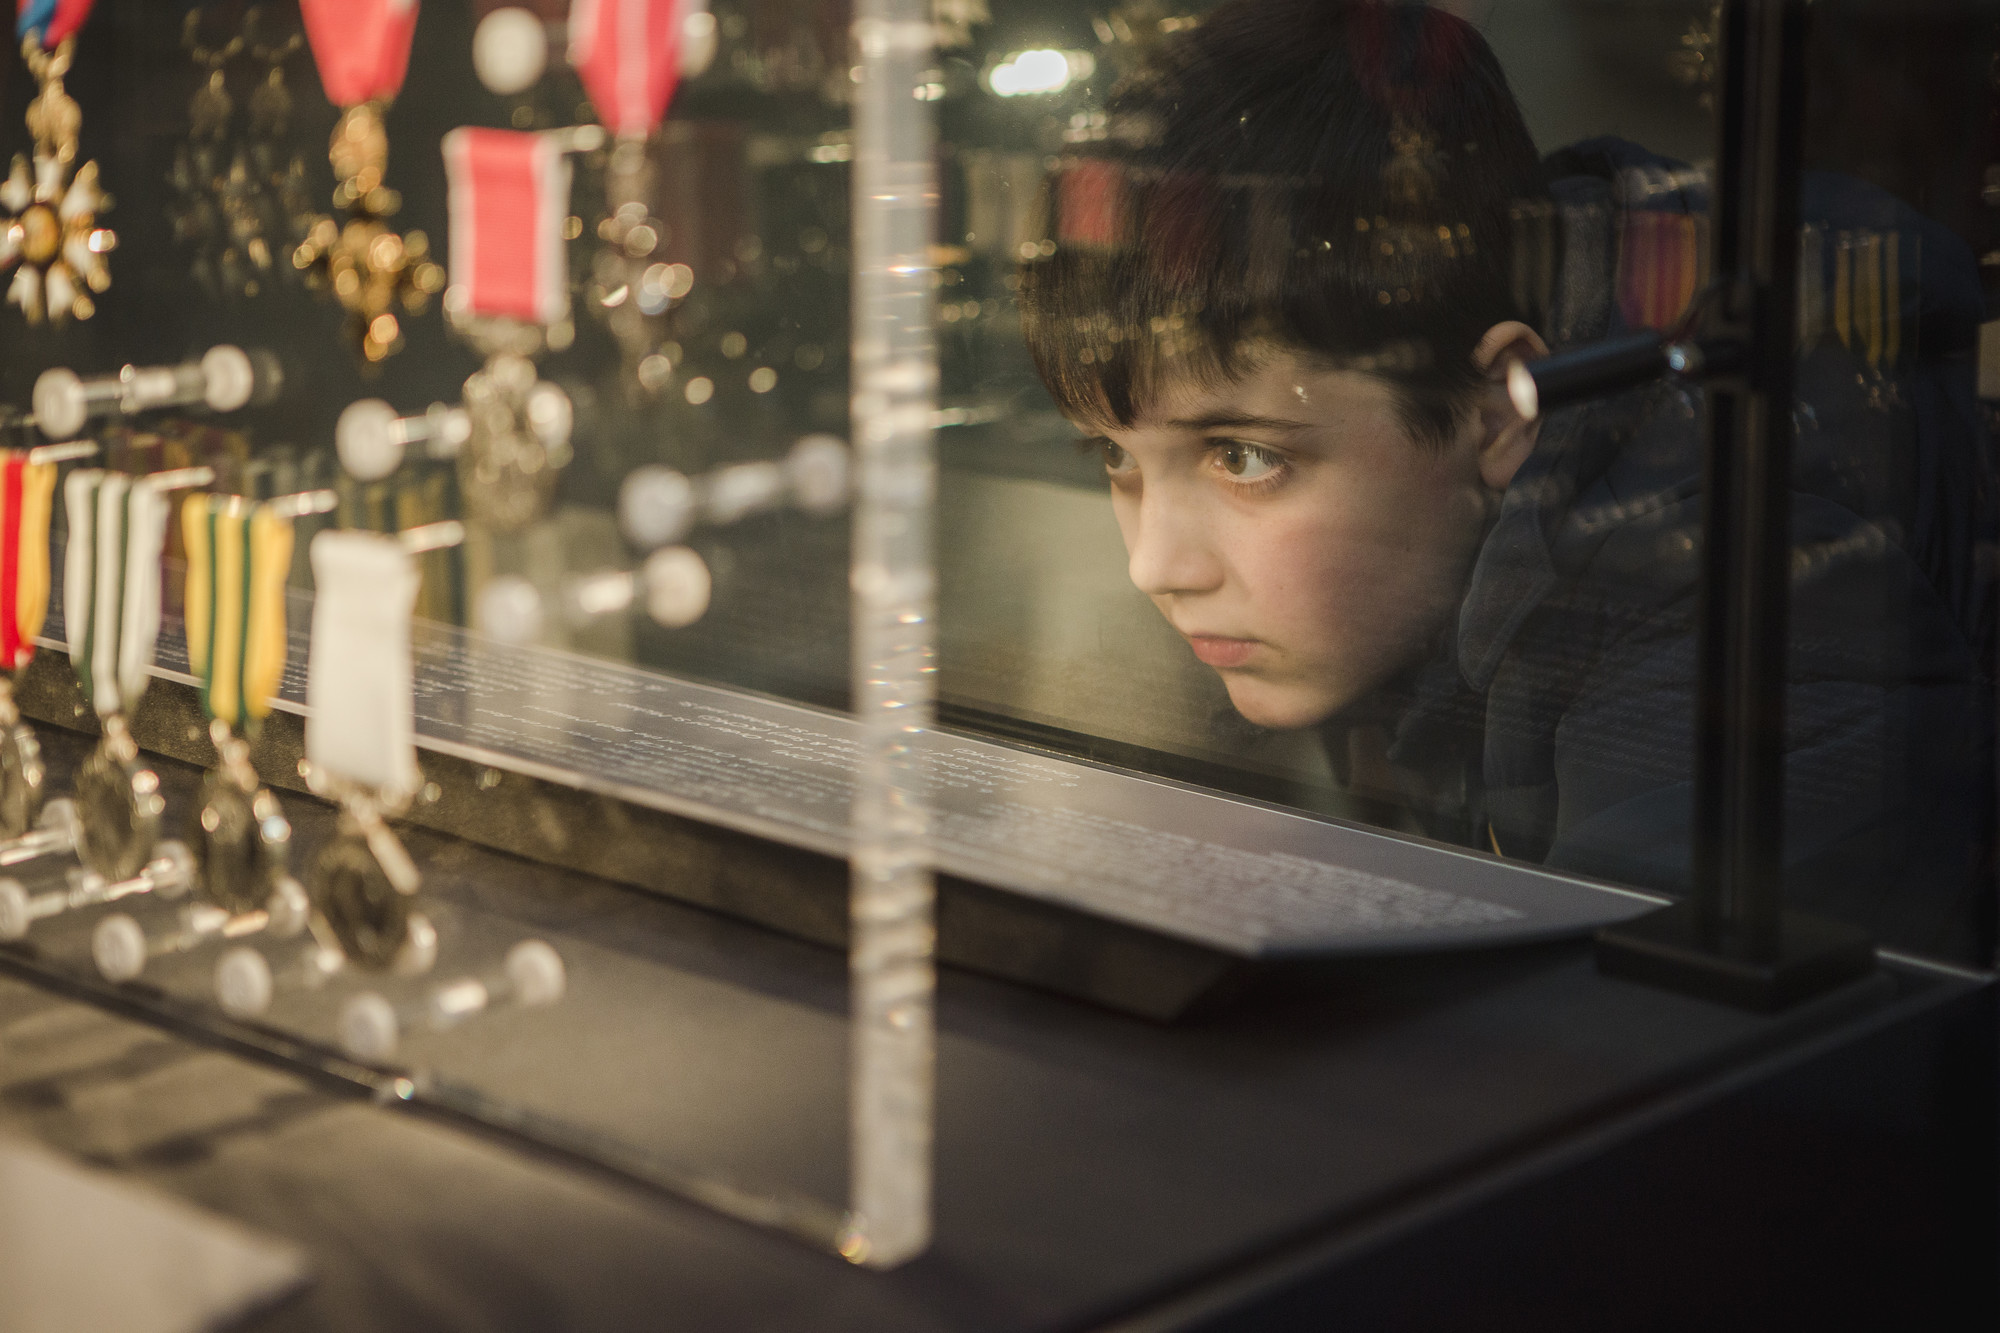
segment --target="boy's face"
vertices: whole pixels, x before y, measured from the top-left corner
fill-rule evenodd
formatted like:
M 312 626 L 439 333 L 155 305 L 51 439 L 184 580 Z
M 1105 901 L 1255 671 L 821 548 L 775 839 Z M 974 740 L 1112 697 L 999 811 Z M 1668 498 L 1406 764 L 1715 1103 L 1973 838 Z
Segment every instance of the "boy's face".
M 1481 477 L 1482 446 L 1488 442 L 1476 412 L 1445 451 L 1413 441 L 1398 419 L 1389 387 L 1371 375 L 1324 368 L 1291 351 L 1273 350 L 1240 380 L 1211 388 L 1171 385 L 1130 428 L 1085 426 L 1102 440 L 1113 505 L 1129 555 L 1129 576 L 1222 679 L 1238 712 L 1255 724 L 1292 729 L 1318 723 L 1427 655 L 1454 613 L 1484 530 L 1490 479 Z

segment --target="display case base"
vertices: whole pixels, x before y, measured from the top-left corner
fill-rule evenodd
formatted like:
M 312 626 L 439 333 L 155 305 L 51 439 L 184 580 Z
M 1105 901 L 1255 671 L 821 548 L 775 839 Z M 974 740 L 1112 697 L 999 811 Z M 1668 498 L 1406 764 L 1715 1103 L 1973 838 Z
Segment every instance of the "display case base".
M 421 757 L 427 787 L 401 820 L 502 852 L 654 892 L 828 947 L 847 948 L 849 868 L 842 858 L 597 794 L 552 780 L 429 749 Z M 940 962 L 1044 989 L 1150 1020 L 1177 1021 L 1227 1001 L 1260 969 L 1255 960 L 943 873 L 938 882 L 938 953 Z M 175 680 L 156 677 L 129 723 L 142 750 L 205 768 L 217 762 L 195 688 Z M 97 724 L 61 651 L 45 650 L 15 682 L 20 708 L 31 721 L 92 734 Z M 304 718 L 279 710 L 266 719 L 252 748 L 252 763 L 266 784 L 291 793 L 307 792 L 297 766 L 304 755 Z
M 1775 959 L 1760 960 L 1718 951 L 1703 939 L 1693 907 L 1683 902 L 1599 931 L 1595 955 L 1600 972 L 1758 1012 L 1777 1012 L 1868 975 L 1877 967 L 1874 944 L 1864 932 L 1845 924 L 1802 913 L 1783 913 L 1780 949 Z

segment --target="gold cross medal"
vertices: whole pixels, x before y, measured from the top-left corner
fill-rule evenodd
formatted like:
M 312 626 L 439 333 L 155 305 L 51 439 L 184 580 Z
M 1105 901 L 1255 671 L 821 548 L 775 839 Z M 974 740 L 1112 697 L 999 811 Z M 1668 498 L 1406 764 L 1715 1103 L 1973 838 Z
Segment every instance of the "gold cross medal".
M 419 314 L 445 283 L 442 268 L 430 259 L 428 240 L 420 230 L 398 235 L 387 222 L 400 208 L 400 195 L 384 183 L 389 148 L 383 114 L 404 81 L 418 14 L 417 0 L 300 0 L 307 37 L 328 98 L 344 110 L 331 138 L 329 156 L 337 181 L 333 203 L 347 215 L 344 222 L 327 216 L 316 220 L 293 255 L 293 264 L 315 282 L 325 284 L 348 313 L 348 331 L 366 363 L 378 364 L 403 345 L 398 313 Z
M 40 88 L 29 104 L 25 121 L 35 144 L 32 157 L 16 155 L 10 174 L 0 185 L 0 271 L 15 269 L 6 297 L 32 323 L 88 318 L 96 311 L 93 297 L 111 286 L 106 256 L 116 245 L 115 232 L 97 226 L 98 216 L 111 208 L 111 199 L 102 189 L 94 160 L 75 168 L 82 112 L 62 83 L 72 64 L 77 31 L 90 14 L 91 0 L 19 0 L 17 30 L 26 63 Z

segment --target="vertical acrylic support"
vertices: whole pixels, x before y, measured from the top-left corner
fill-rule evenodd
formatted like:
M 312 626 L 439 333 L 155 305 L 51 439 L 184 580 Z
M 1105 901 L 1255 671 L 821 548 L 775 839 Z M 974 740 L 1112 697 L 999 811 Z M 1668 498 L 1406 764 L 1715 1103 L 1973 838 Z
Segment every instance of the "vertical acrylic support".
M 853 1262 L 888 1268 L 922 1252 L 930 1237 L 934 1031 L 934 883 L 930 864 L 921 737 L 931 722 L 934 688 L 931 512 L 936 483 L 932 428 L 937 365 L 931 332 L 935 187 L 931 106 L 916 95 L 933 60 L 934 29 L 928 0 L 858 0 L 854 33 L 861 61 L 855 108 L 852 422 L 858 467 L 852 555 L 854 708 L 864 730 L 851 814 L 853 834 L 850 965 L 852 1028 L 850 1083 L 851 1206 L 841 1251 Z

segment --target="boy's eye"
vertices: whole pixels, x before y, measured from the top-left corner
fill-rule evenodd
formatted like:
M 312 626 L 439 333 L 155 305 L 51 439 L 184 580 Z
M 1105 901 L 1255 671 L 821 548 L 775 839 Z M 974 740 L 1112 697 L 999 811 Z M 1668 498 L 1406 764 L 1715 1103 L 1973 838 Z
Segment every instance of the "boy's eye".
M 1114 474 L 1128 472 L 1136 465 L 1131 454 L 1120 446 L 1107 439 L 1100 439 L 1097 443 L 1107 471 Z
M 1235 480 L 1246 481 L 1258 480 L 1271 475 L 1279 469 L 1281 461 L 1277 455 L 1258 446 L 1240 441 L 1223 441 L 1217 447 L 1215 456 L 1221 468 Z

